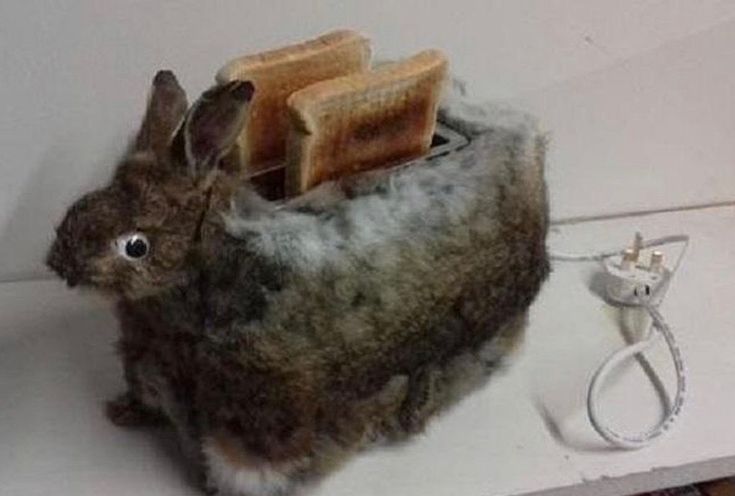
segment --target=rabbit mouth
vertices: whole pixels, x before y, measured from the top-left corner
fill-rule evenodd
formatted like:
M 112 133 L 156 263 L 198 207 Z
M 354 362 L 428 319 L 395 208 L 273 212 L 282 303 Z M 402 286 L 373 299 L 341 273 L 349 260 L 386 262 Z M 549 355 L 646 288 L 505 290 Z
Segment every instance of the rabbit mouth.
M 89 286 L 91 283 L 90 279 L 81 271 L 69 270 L 60 271 L 54 269 L 57 274 L 64 280 L 69 288 L 74 288 L 84 286 Z
M 47 258 L 46 265 L 65 282 L 69 288 L 92 288 L 96 289 L 104 286 L 103 281 L 100 281 L 96 275 L 73 261 L 71 261 L 61 253 L 57 251 L 52 251 Z
M 46 260 L 46 265 L 62 279 L 66 282 L 67 286 L 71 288 L 75 287 L 86 282 L 86 279 L 84 273 L 59 254 L 58 250 L 52 250 Z

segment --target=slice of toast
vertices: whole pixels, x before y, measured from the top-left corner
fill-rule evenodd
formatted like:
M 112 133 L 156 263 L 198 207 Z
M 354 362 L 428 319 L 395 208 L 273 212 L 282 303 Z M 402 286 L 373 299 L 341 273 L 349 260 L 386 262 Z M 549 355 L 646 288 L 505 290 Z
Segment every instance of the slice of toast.
M 369 40 L 354 31 L 338 30 L 305 42 L 258 54 L 245 56 L 231 61 L 217 72 L 216 81 L 221 84 L 235 80 L 249 80 L 255 85 L 255 93 L 250 105 L 248 122 L 238 140 L 240 164 L 244 166 L 249 174 L 268 168 L 285 157 L 285 146 L 288 129 L 288 114 L 286 101 L 290 94 L 313 83 L 365 70 L 369 68 L 370 56 Z
M 447 59 L 440 51 L 428 50 L 400 62 L 383 65 L 373 71 L 354 74 L 314 84 L 291 95 L 288 100 L 292 123 L 287 152 L 286 191 L 289 196 L 297 195 L 322 182 L 369 169 L 388 166 L 423 155 L 429 149 L 436 122 L 437 109 L 447 71 Z

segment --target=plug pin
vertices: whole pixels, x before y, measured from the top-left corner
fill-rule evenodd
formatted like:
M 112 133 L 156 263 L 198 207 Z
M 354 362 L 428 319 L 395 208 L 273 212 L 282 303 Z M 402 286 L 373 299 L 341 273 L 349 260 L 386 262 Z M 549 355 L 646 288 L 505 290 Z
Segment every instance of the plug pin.
M 643 238 L 640 232 L 636 232 L 633 245 L 632 250 L 634 254 L 634 262 L 637 262 L 640 256 L 640 252 L 643 246 Z
M 629 270 L 633 269 L 638 259 L 638 255 L 633 247 L 628 249 L 624 250 L 621 265 L 621 270 Z
M 651 256 L 650 265 L 650 271 L 658 273 L 662 272 L 663 268 L 664 254 L 660 251 L 654 251 Z

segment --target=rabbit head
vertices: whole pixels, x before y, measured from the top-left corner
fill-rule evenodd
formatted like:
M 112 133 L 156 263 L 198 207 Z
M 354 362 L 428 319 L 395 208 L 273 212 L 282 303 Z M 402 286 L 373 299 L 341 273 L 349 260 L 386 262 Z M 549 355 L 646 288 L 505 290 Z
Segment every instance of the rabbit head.
M 248 105 L 254 90 L 251 83 L 238 81 L 214 87 L 204 93 L 187 112 L 186 96 L 171 71 L 160 71 L 154 79 L 144 120 L 129 152 L 118 166 L 110 183 L 105 187 L 87 194 L 73 204 L 56 230 L 56 238 L 47 256 L 47 265 L 71 286 L 79 284 L 131 299 L 149 295 L 181 283 L 190 274 L 203 222 L 217 192 L 225 189 L 217 186 L 228 172 L 222 168 L 223 158 L 234 145 L 245 120 Z

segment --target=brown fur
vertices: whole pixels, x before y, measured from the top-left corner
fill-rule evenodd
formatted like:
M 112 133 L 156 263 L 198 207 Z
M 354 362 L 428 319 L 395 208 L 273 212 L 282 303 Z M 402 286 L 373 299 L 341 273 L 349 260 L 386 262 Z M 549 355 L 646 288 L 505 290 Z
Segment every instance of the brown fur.
M 237 189 L 237 173 L 221 166 L 243 124 L 253 86 L 238 81 L 206 91 L 184 118 L 185 98 L 173 77 L 158 75 L 140 135 L 108 186 L 75 202 L 57 230 L 57 238 L 48 255 L 48 265 L 71 285 L 84 284 L 117 297 L 121 332 L 119 347 L 129 391 L 108 406 L 108 416 L 122 426 L 168 419 L 176 429 L 185 450 L 207 471 L 200 444 L 208 439 L 234 466 L 283 468 L 289 486 L 332 470 L 357 449 L 380 440 L 400 440 L 422 430 L 427 420 L 477 386 L 519 340 L 525 325 L 525 314 L 548 271 L 544 242 L 547 224 L 542 143 L 537 141 L 531 157 L 521 156 L 521 137 L 502 128 L 476 140 L 456 169 L 484 177 L 486 189 L 461 223 L 442 222 L 434 225 L 417 216 L 416 231 L 377 252 L 351 247 L 362 221 L 351 221 L 347 200 L 316 202 L 279 210 L 245 189 L 238 201 L 242 223 L 228 227 L 224 218 Z M 275 230 L 301 223 L 330 226 L 339 260 L 326 259 L 322 268 L 289 259 L 289 252 L 300 256 L 298 232 L 285 230 L 274 255 L 260 247 L 270 231 L 252 227 L 261 219 Z M 132 231 L 146 234 L 152 248 L 146 259 L 126 261 L 111 246 L 116 238 Z M 412 169 L 395 173 L 395 191 L 391 194 L 380 180 L 355 195 L 367 201 L 405 193 L 412 185 Z M 444 199 L 454 187 L 420 175 L 436 215 L 451 215 Z

